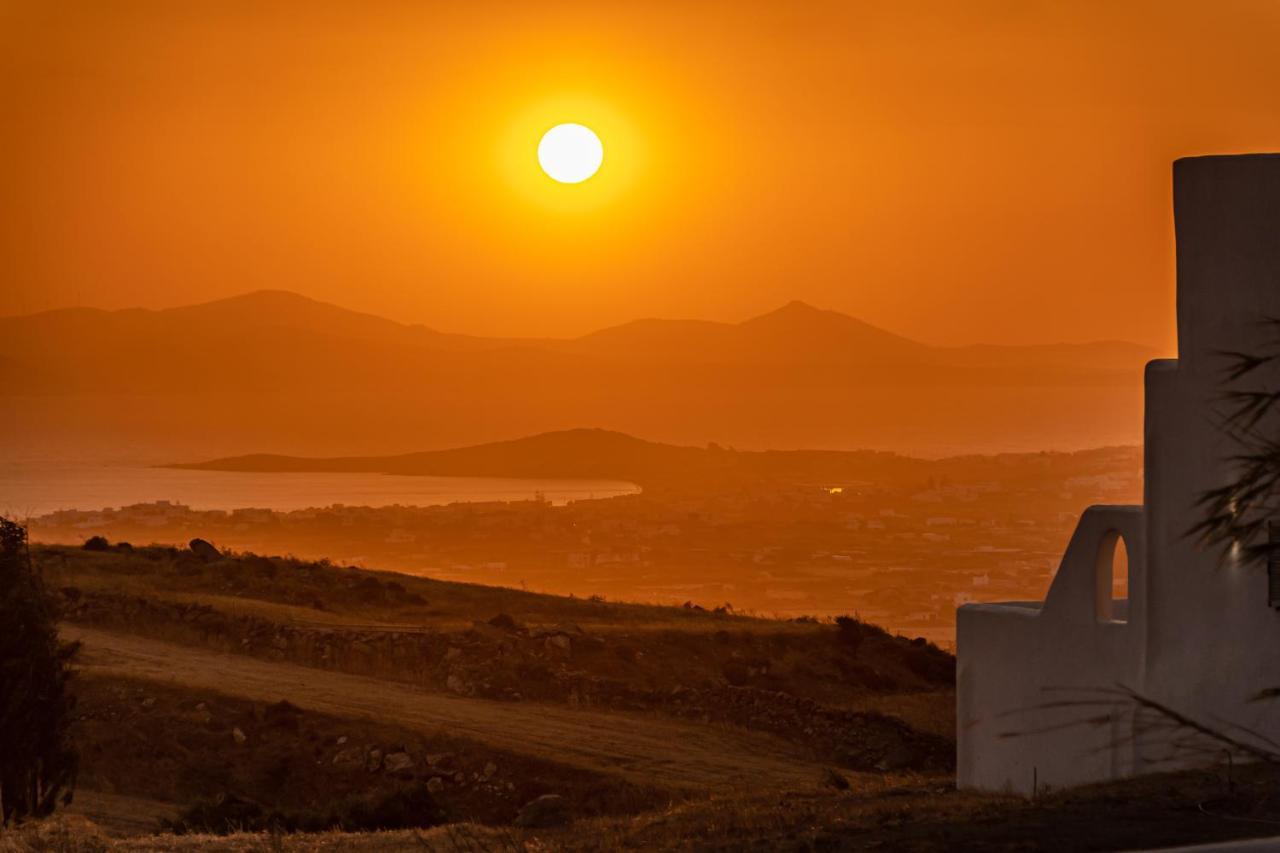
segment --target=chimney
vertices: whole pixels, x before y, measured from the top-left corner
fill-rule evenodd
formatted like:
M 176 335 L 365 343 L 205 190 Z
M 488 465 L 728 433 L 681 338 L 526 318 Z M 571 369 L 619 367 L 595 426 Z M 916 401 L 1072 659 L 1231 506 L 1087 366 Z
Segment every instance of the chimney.
M 1217 354 L 1223 351 L 1256 351 L 1280 330 L 1267 331 L 1260 322 L 1267 318 L 1280 319 L 1280 153 L 1184 158 L 1174 162 L 1174 205 L 1177 252 L 1177 314 L 1179 358 L 1182 368 L 1198 373 L 1215 373 L 1226 364 Z

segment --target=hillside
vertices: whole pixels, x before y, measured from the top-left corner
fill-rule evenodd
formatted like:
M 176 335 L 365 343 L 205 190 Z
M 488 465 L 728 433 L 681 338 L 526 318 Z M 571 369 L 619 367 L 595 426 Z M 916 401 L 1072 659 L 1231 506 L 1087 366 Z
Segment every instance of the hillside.
M 894 637 L 850 618 L 831 623 L 750 619 L 723 612 L 617 604 L 414 578 L 280 558 L 118 545 L 100 550 L 36 547 L 32 555 L 64 603 L 64 635 L 81 641 L 74 736 L 82 754 L 79 787 L 68 814 L 5 833 L 4 850 L 308 850 L 781 849 L 1008 850 L 1010 845 L 1045 850 L 1100 850 L 1263 835 L 1275 819 L 1273 768 L 1235 769 L 1230 787 L 1205 772 L 1160 776 L 1025 799 L 955 790 L 952 781 L 954 659 L 923 642 Z
M 406 475 L 536 478 L 618 479 L 650 486 L 723 487 L 726 481 L 774 479 L 792 482 L 846 476 L 884 476 L 889 469 L 900 475 L 929 467 L 929 463 L 892 454 L 863 451 L 782 451 L 760 452 L 667 445 L 601 429 L 573 429 L 454 449 L 412 453 L 383 457 L 307 458 L 259 454 L 169 466 L 186 469 L 273 472 L 372 472 Z
M 212 303 L 158 311 L 71 309 L 0 319 L 0 385 L 16 411 L 0 435 L 23 452 L 87 442 L 104 435 L 165 448 L 240 453 L 263 447 L 282 453 L 386 452 L 594 424 L 680 443 L 718 442 L 753 447 L 872 447 L 922 451 L 1095 446 L 1133 441 L 1139 434 L 1141 366 L 1153 353 L 1139 346 L 1117 342 L 1026 347 L 934 347 L 909 340 L 850 317 L 799 303 L 738 323 L 644 319 L 570 340 L 496 339 L 450 334 L 350 311 L 285 292 L 262 291 Z M 366 429 L 369 416 L 377 416 L 379 430 Z M 93 412 L 95 430 L 85 427 L 86 413 Z
M 105 549 L 36 547 L 32 557 L 62 598 L 66 635 L 83 642 L 79 733 L 86 760 L 80 775 L 88 791 L 138 798 L 160 815 L 186 814 L 192 828 L 228 828 L 203 812 L 219 797 L 290 817 L 297 827 L 324 828 L 325 812 L 347 796 L 388 796 L 407 785 L 428 784 L 441 814 L 509 824 L 523 803 L 550 792 L 563 799 L 567 816 L 628 814 L 747 783 L 784 789 L 816 789 L 826 773 L 947 772 L 952 763 L 950 711 L 955 659 L 927 643 L 900 638 L 848 618 L 839 624 L 761 620 L 694 608 L 666 608 L 566 598 L 245 554 L 199 554 L 188 549 L 119 546 Z

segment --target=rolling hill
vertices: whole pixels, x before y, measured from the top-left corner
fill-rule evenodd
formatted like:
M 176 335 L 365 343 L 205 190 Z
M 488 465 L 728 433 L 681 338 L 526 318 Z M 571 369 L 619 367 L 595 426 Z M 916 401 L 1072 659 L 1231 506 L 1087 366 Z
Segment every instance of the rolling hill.
M 712 445 L 705 447 L 678 446 L 653 442 L 602 429 L 574 429 L 458 448 L 386 456 L 317 458 L 267 454 L 254 454 L 165 466 L 190 470 L 272 473 L 376 473 L 400 475 L 552 479 L 625 480 L 650 488 L 721 492 L 740 485 L 765 483 L 778 486 L 823 485 L 841 482 L 874 482 L 880 487 L 935 478 L 984 481 L 1001 477 L 1011 482 L 1018 478 L 1009 469 L 1025 457 L 997 456 L 965 456 L 931 460 L 878 451 L 830 451 L 824 450 L 746 451 Z M 1107 448 L 1070 454 L 1036 454 L 1039 464 L 1028 469 L 1052 477 L 1052 466 L 1108 453 Z

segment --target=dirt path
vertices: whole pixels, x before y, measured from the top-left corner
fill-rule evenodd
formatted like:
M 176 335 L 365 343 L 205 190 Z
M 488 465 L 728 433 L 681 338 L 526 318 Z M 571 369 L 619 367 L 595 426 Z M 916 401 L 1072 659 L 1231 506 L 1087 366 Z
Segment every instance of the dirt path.
M 65 624 L 61 633 L 85 644 L 79 662 L 86 671 L 183 685 L 272 703 L 281 699 L 318 712 L 392 722 L 422 730 L 441 729 L 509 751 L 548 759 L 562 764 L 621 774 L 634 782 L 672 788 L 712 788 L 725 791 L 726 786 L 812 787 L 820 782 L 821 766 L 794 755 L 794 747 L 769 736 L 697 725 L 650 716 L 588 711 L 535 703 L 502 703 L 424 691 L 409 685 L 211 651 Z

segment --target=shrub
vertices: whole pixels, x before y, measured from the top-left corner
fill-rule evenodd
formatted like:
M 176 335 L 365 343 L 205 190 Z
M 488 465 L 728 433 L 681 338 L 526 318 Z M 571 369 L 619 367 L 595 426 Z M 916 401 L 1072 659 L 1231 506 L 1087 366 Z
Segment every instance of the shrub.
M 200 798 L 186 810 L 177 821 L 162 821 L 162 827 L 176 833 L 195 832 L 207 832 L 225 834 L 241 831 L 251 831 L 277 827 L 257 803 L 227 793 L 211 798 Z
M 745 686 L 749 680 L 749 671 L 746 664 L 737 660 L 731 660 L 724 663 L 722 669 L 722 673 L 728 683 L 733 686 Z
M 25 528 L 0 517 L 0 825 L 51 813 L 59 802 L 70 802 L 77 768 L 77 756 L 70 743 L 68 731 L 75 699 L 65 690 L 71 676 L 70 663 L 77 646 L 60 642 L 56 630 L 57 611 L 54 599 L 33 567 L 27 547 Z
M 873 666 L 857 661 L 839 661 L 838 666 L 846 679 L 874 691 L 884 691 L 896 689 L 899 685 L 897 680 L 891 675 L 880 670 Z
M 162 821 L 162 827 L 176 833 L 208 832 L 222 834 L 244 831 L 292 831 L 315 832 L 337 829 L 351 832 L 419 828 L 427 828 L 444 822 L 446 816 L 422 782 L 415 782 L 387 791 L 378 791 L 350 796 L 325 804 L 318 804 L 305 811 L 284 812 L 229 793 L 197 800 L 175 821 Z
M 334 824 L 347 831 L 369 830 L 385 830 L 429 827 L 444 822 L 445 816 L 426 787 L 425 783 L 415 782 L 384 793 L 360 796 L 340 803 Z M 300 828 L 317 828 L 313 826 Z
M 954 657 L 931 644 L 922 643 L 909 645 L 902 661 L 911 672 L 929 682 L 945 684 L 954 684 L 956 675 L 956 661 Z
M 846 646 L 850 651 L 856 653 L 863 640 L 868 633 L 865 625 L 855 618 L 843 614 L 835 619 L 838 631 L 838 638 L 842 645 Z
M 83 544 L 82 549 L 88 551 L 97 551 L 99 552 L 111 550 L 110 542 L 104 537 L 99 535 L 95 535 L 86 540 Z
M 517 621 L 511 616 L 505 613 L 500 613 L 488 620 L 488 624 L 494 627 L 510 632 L 518 631 L 521 627 Z

